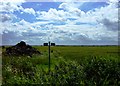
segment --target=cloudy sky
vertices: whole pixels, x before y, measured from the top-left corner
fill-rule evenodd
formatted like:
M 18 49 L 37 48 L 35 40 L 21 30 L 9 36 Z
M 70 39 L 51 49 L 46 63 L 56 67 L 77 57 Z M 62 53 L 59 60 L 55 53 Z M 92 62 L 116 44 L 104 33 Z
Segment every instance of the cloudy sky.
M 58 1 L 56 0 L 52 0 L 49 2 L 45 2 L 37 0 L 38 1 L 33 2 L 22 0 L 7 0 L 11 2 L 8 2 L 4 0 L 4 1 L 0 2 L 0 30 L 0 34 L 1 44 L 6 45 L 16 44 L 22 40 L 26 42 L 29 44 L 36 45 L 40 45 L 49 40 L 56 43 L 56 44 L 67 45 L 113 45 L 117 45 L 118 43 L 118 10 L 119 6 L 118 5 L 117 0 L 107 0 L 103 2 L 101 2 L 97 0 L 92 0 L 92 2 L 89 0 L 83 2 L 83 0 L 75 0 L 77 1 L 72 0 L 72 2 L 71 2 L 67 0 L 63 2 Z

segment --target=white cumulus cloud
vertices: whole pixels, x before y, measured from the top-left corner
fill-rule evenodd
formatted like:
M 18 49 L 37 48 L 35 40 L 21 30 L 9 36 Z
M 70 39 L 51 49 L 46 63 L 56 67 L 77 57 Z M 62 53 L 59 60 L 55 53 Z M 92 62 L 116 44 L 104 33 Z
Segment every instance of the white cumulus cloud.
M 2 21 L 0 25 L 3 31 L 3 32 L 0 33 L 3 34 L 4 38 L 7 37 L 9 37 L 2 41 L 4 41 L 9 39 L 11 38 L 15 38 L 12 40 L 19 40 L 16 38 L 24 39 L 22 40 L 27 40 L 31 43 L 33 43 L 35 40 L 37 44 L 48 41 L 48 37 L 50 37 L 51 40 L 57 43 L 78 44 L 117 44 L 118 40 L 118 30 L 117 26 L 118 20 L 118 11 L 117 4 L 112 2 L 108 5 L 104 7 L 94 9 L 96 10 L 91 10 L 87 12 L 81 11 L 79 7 L 78 9 L 79 6 L 76 6 L 75 3 L 67 4 L 69 3 L 63 3 L 59 6 L 59 10 L 54 8 L 51 8 L 47 11 L 42 11 L 34 12 L 36 11 L 32 8 L 22 8 L 20 4 L 19 4 L 16 6 L 15 7 L 13 6 L 14 9 L 11 8 L 10 12 L 12 12 L 16 10 L 20 10 L 24 13 L 28 13 L 36 16 L 37 21 L 31 23 L 23 19 L 20 21 L 14 22 L 10 21 L 12 20 L 12 17 L 8 14 L 3 15 L 2 17 Z M 3 12 L 7 11 L 5 10 L 5 8 Z M 60 23 L 64 23 L 63 25 Z M 11 35 L 12 33 L 13 35 L 13 36 Z
M 26 13 L 31 14 L 35 16 L 36 13 L 34 9 L 32 8 L 25 8 L 27 9 L 22 9 L 22 12 L 20 13 Z

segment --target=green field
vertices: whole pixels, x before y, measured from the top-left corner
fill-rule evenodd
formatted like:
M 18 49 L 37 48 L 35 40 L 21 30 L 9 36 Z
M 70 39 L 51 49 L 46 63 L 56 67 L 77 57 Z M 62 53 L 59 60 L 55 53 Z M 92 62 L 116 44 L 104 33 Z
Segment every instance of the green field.
M 50 84 L 51 86 L 54 85 L 61 85 L 59 84 L 66 85 L 64 84 L 74 85 L 79 84 L 83 86 L 106 86 L 112 85 L 116 86 L 120 85 L 120 59 L 118 46 L 59 46 L 51 47 L 51 65 L 50 72 L 48 72 L 48 47 L 40 46 L 32 46 L 38 49 L 42 54 L 40 55 L 33 55 L 32 57 L 26 56 L 7 56 L 3 55 L 2 58 L 2 77 L 3 79 L 2 84 L 6 86 L 6 84 L 44 84 L 42 85 Z M 6 49 L 3 49 L 3 53 L 5 50 Z

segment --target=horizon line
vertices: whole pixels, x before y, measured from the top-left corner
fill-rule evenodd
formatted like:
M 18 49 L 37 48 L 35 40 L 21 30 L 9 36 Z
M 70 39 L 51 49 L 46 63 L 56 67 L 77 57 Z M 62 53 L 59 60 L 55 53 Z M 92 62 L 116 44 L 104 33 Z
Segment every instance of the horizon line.
M 106 44 L 97 45 L 99 44 L 93 45 L 69 45 L 61 44 L 57 45 L 57 44 L 54 46 L 120 46 L 120 44 L 116 45 L 112 44 L 114 45 L 108 45 L 110 44 L 104 45 Z M 11 44 L 9 45 L 0 45 L 0 47 L 3 46 L 16 46 Z M 34 45 L 34 44 L 30 46 L 45 46 L 43 45 L 36 45 L 38 44 Z M 26 44 L 29 45 L 31 44 Z

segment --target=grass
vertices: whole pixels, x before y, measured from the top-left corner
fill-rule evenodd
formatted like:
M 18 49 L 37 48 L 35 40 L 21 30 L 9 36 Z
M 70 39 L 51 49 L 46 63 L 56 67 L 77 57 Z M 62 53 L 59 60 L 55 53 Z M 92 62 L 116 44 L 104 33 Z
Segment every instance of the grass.
M 27 56 L 18 56 L 20 57 L 12 56 L 2 56 L 2 67 L 3 83 L 2 81 L 3 86 L 9 84 L 42 84 L 47 85 L 45 84 L 58 85 L 63 85 L 67 84 L 72 85 L 80 84 L 84 86 L 88 85 L 93 86 L 98 86 L 108 85 L 106 86 L 112 85 L 116 86 L 120 85 L 120 57 L 118 54 L 118 47 L 116 46 L 107 46 L 97 47 L 83 46 L 85 47 L 77 46 L 59 46 L 51 47 L 51 69 L 49 73 L 48 70 L 48 47 L 40 46 L 33 46 L 42 52 L 42 55 L 33 55 L 33 57 L 31 58 Z M 5 49 L 2 50 L 5 51 Z
M 86 46 L 87 47 L 83 46 L 85 47 L 77 46 L 62 46 L 64 47 L 60 46 L 55 46 L 57 47 L 51 47 L 51 50 L 55 51 L 53 52 L 54 56 L 58 57 L 59 56 L 63 57 L 64 59 L 68 59 L 77 61 L 81 61 L 80 60 L 85 58 L 86 57 L 91 57 L 100 56 L 98 57 L 102 56 L 107 57 L 107 58 L 113 56 L 117 59 L 119 59 L 118 56 L 119 58 L 118 52 L 119 54 L 118 47 L 116 46 L 108 46 L 96 47 L 88 46 L 90 47 Z M 48 47 L 35 47 L 41 51 L 46 51 L 47 52 Z

